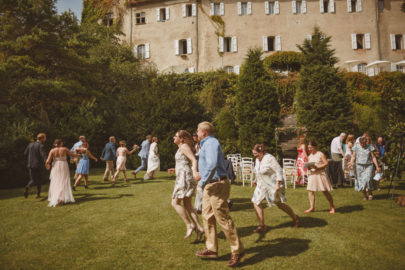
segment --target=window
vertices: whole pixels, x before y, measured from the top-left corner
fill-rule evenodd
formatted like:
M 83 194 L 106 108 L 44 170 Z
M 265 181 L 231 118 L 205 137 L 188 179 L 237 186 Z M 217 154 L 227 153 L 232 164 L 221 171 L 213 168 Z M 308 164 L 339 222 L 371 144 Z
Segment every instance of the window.
M 186 17 L 191 17 L 192 15 L 192 6 L 193 5 L 189 4 L 187 5 L 186 6 Z
M 197 10 L 197 5 L 195 4 L 183 4 L 182 7 L 182 13 L 183 17 L 189 17 L 196 16 Z
M 225 66 L 225 71 L 228 73 L 233 73 L 234 71 L 234 70 L 233 66 Z
M 368 64 L 364 63 L 360 63 L 362 64 L 358 64 L 357 68 L 358 72 L 360 72 L 364 74 L 367 74 L 366 65 Z
M 358 0 L 351 0 L 351 4 L 350 2 L 351 6 L 351 9 L 354 13 L 356 11 L 357 1 Z
M 224 52 L 231 52 L 232 50 L 232 38 L 230 37 L 225 37 L 224 40 Z
M 275 51 L 275 37 L 273 36 L 263 36 L 263 50 L 266 51 Z
M 273 2 L 268 2 L 269 7 L 268 12 L 268 14 L 275 14 L 275 3 Z
M 237 2 L 238 15 L 251 15 L 252 13 L 252 9 L 251 2 Z
M 102 22 L 104 26 L 111 26 L 113 25 L 114 17 L 113 13 L 107 13 L 103 19 Z
M 362 0 L 347 0 L 347 4 L 348 12 L 358 12 L 362 11 Z
M 364 35 L 362 34 L 356 34 L 356 39 L 357 49 L 363 49 L 364 47 Z
M 296 1 L 296 5 L 295 12 L 296 14 L 300 14 L 301 13 L 301 9 L 302 3 L 301 1 Z
M 146 18 L 145 12 L 140 12 L 142 13 L 136 13 L 136 24 L 144 24 L 146 23 L 145 16 Z
M 395 48 L 398 50 L 403 49 L 402 42 L 403 44 L 402 40 L 403 41 L 402 35 L 398 34 L 400 35 L 395 35 Z
M 221 3 L 213 3 L 214 7 L 214 11 L 213 9 L 214 14 L 212 15 L 222 15 L 221 12 Z
M 142 45 L 138 45 L 137 54 L 138 52 L 138 58 L 141 59 L 145 59 L 145 54 L 146 50 L 145 49 L 145 45 L 141 44 Z
M 187 39 L 175 40 L 175 54 L 177 55 L 181 55 L 192 54 L 192 39 L 190 38 Z
M 183 39 L 184 40 L 179 40 L 179 50 L 180 54 L 187 54 L 187 40 Z
M 164 8 L 161 8 L 159 12 L 160 12 L 160 21 L 166 21 L 166 12 Z
M 378 0 L 378 10 L 379 12 L 383 12 L 384 8 L 384 1 L 382 0 Z
M 247 15 L 247 2 L 241 2 L 241 10 L 240 15 Z
M 166 7 L 167 8 L 158 8 L 156 9 L 157 15 L 156 13 L 157 17 L 157 21 L 163 22 L 169 20 L 170 14 L 170 8 Z
M 328 13 L 329 3 L 329 1 L 323 1 L 323 13 Z

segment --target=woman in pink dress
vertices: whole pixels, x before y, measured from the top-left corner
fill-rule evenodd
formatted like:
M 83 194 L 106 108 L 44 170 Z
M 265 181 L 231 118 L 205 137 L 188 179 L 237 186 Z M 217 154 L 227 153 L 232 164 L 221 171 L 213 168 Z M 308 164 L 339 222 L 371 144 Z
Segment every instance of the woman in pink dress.
M 114 185 L 121 171 L 123 172 L 124 180 L 126 182 L 127 182 L 126 169 L 126 163 L 127 157 L 126 159 L 127 154 L 130 155 L 140 147 L 136 145 L 134 145 L 132 150 L 130 151 L 127 149 L 125 140 L 121 140 L 119 143 L 120 147 L 117 149 L 116 154 L 117 159 L 116 164 L 116 172 L 113 177 L 112 180 L 112 185 Z
M 321 152 L 317 150 L 317 143 L 314 141 L 310 141 L 308 145 L 309 150 L 310 154 L 308 158 L 308 168 L 310 169 L 309 174 L 307 187 L 310 205 L 310 208 L 304 211 L 306 213 L 315 212 L 315 191 L 322 191 L 328 201 L 330 205 L 330 209 L 329 213 L 335 213 L 335 207 L 333 203 L 333 199 L 329 191 L 333 190 L 329 178 L 326 172 L 326 167 L 328 166 L 328 162 L 325 155 Z
M 298 186 L 307 182 L 307 168 L 304 167 L 304 165 L 308 160 L 307 150 L 306 141 L 305 135 L 301 135 L 299 138 L 299 143 L 297 147 L 298 156 L 297 157 L 297 178 L 296 183 Z

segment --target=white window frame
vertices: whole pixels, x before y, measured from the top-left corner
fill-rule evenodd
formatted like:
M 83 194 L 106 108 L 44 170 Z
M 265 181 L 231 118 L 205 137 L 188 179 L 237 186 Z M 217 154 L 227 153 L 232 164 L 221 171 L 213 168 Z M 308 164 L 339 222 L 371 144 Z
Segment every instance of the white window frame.
M 276 37 L 274 36 L 263 36 L 262 39 L 263 47 L 263 51 L 268 52 L 272 52 L 276 51 Z M 273 40 L 272 44 L 272 48 L 274 49 L 270 50 L 269 47 L 269 39 L 271 39 Z
M 144 12 L 136 12 L 135 15 L 135 24 L 138 25 L 146 24 L 146 13 Z M 137 17 L 138 15 L 139 13 L 139 18 L 140 22 L 138 23 L 137 21 L 138 17 Z M 142 21 L 142 17 L 144 21 L 143 23 Z
M 160 22 L 164 22 L 169 20 L 170 18 L 170 8 L 168 7 L 164 8 L 158 8 L 156 9 L 157 21 Z M 162 12 L 165 16 L 165 19 L 161 18 L 161 14 Z
M 222 2 L 216 2 L 214 3 L 210 3 L 210 16 L 214 16 L 215 15 L 220 16 L 224 16 L 224 3 Z
M 276 38 L 276 42 L 275 40 L 276 44 L 275 49 L 276 51 L 280 51 L 282 50 L 282 46 L 281 37 L 282 36 L 278 35 L 274 38 Z
M 234 73 L 238 75 L 240 74 L 240 66 L 239 65 L 235 65 L 234 68 Z
M 279 1 L 277 0 L 273 1 L 265 1 L 265 14 L 268 15 L 272 15 L 277 14 L 277 16 L 280 12 L 279 5 Z M 272 10 L 271 7 L 271 5 L 272 6 Z M 272 2 L 272 5 L 271 4 Z

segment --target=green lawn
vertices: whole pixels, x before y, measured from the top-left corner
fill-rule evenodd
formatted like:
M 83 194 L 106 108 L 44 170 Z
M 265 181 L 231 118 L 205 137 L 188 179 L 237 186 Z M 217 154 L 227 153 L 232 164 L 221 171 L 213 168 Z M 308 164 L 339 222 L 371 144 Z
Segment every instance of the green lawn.
M 27 200 L 23 196 L 23 188 L 18 189 L 0 190 L 0 269 L 227 269 L 226 264 L 230 256 L 230 249 L 223 233 L 219 233 L 219 260 L 202 260 L 194 255 L 195 251 L 204 248 L 204 243 L 192 244 L 193 239 L 183 240 L 185 226 L 170 204 L 174 178 L 165 173 L 160 173 L 157 179 L 142 183 L 138 180 L 125 184 L 120 180 L 115 187 L 101 181 L 103 171 L 95 169 L 90 177 L 90 189 L 86 190 L 81 185 L 74 194 L 77 203 L 51 208 L 47 207 L 46 192 L 49 186 L 44 186 L 43 199 L 35 199 L 35 187 Z M 340 188 L 332 192 L 338 212 L 333 215 L 329 214 L 327 201 L 320 192 L 316 194 L 317 212 L 308 214 L 302 212 L 309 207 L 305 188 L 287 189 L 288 204 L 301 216 L 302 228 L 291 228 L 292 221 L 285 213 L 276 208 L 265 208 L 265 219 L 270 231 L 263 235 L 256 234 L 251 231 L 258 225 L 250 199 L 254 190 L 249 186 L 233 185 L 231 195 L 234 205 L 231 214 L 247 252 L 240 265 L 245 269 L 405 269 L 405 209 L 394 204 L 390 209 L 390 200 L 386 200 L 388 182 L 383 184 L 381 192 L 376 192 L 374 201 L 362 201 L 362 195 L 351 188 Z M 405 181 L 401 181 L 396 194 L 405 194 Z

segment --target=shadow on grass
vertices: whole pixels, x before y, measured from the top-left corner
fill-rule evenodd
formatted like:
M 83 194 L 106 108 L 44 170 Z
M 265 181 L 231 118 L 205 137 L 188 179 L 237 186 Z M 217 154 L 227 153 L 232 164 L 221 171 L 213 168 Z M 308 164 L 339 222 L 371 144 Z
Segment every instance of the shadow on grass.
M 231 212 L 234 212 L 248 210 L 252 210 L 254 209 L 252 204 L 251 199 L 247 198 L 230 198 L 233 204 L 231 210 Z
M 299 255 L 300 253 L 304 252 L 309 249 L 309 245 L 311 241 L 306 239 L 290 238 L 279 238 L 269 241 L 264 241 L 268 244 L 252 247 L 245 250 L 245 257 L 239 265 L 241 267 L 249 265 L 253 265 L 270 258 L 275 257 L 282 257 L 286 256 L 290 257 Z M 218 258 L 219 260 L 224 261 L 228 260 L 230 257 L 229 253 Z
M 364 209 L 363 205 L 347 205 L 349 206 L 344 206 L 336 208 L 335 211 L 337 213 L 349 213 L 359 211 L 365 210 Z M 324 210 L 328 212 L 330 211 L 328 210 Z
M 103 200 L 109 200 L 120 199 L 124 197 L 135 196 L 132 194 L 120 194 L 116 196 L 101 196 L 106 194 L 81 194 L 76 196 L 75 197 L 75 201 L 78 205 L 79 204 L 90 201 Z
M 391 191 L 388 195 L 388 191 L 383 192 L 385 193 L 375 194 L 374 192 L 373 196 L 373 200 L 384 200 L 391 199 L 392 194 Z M 401 194 L 394 193 L 394 198 L 396 198 Z

